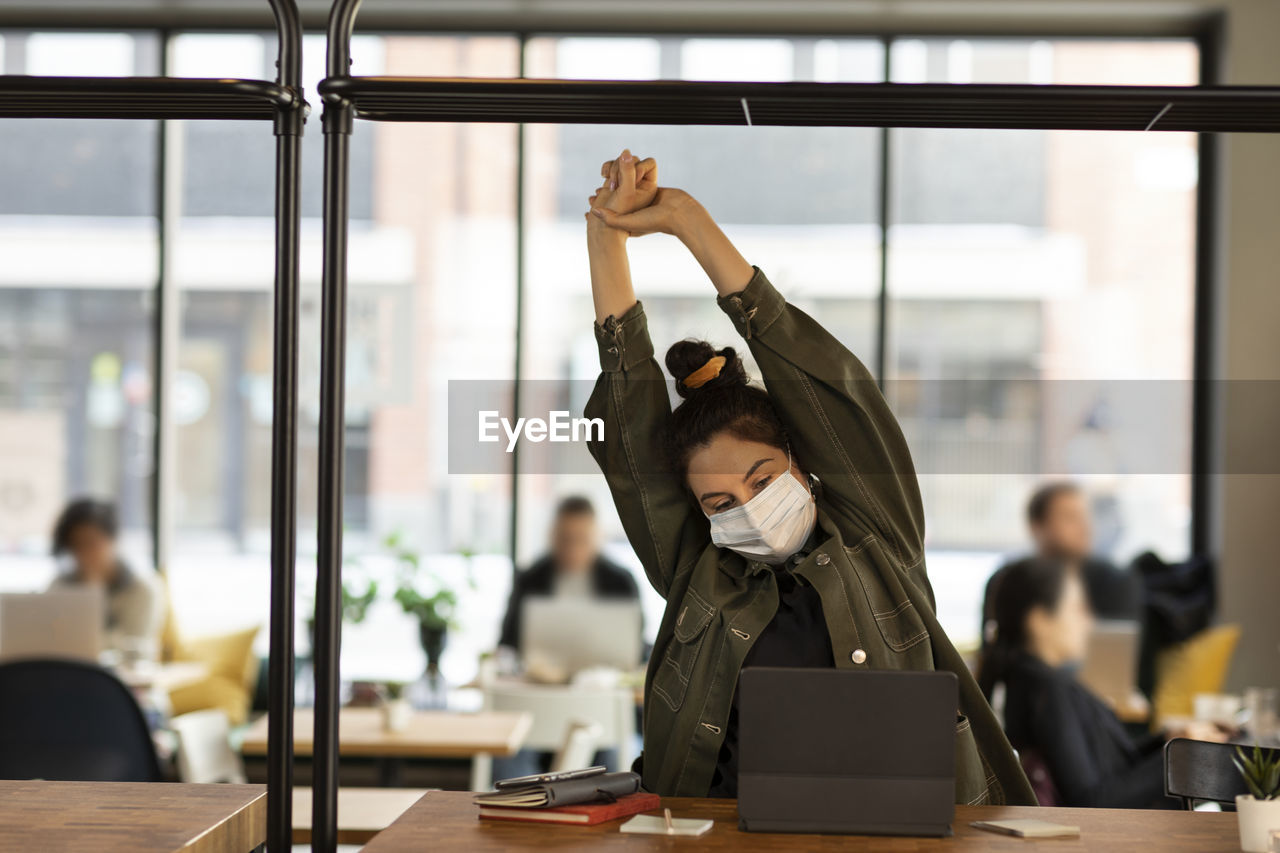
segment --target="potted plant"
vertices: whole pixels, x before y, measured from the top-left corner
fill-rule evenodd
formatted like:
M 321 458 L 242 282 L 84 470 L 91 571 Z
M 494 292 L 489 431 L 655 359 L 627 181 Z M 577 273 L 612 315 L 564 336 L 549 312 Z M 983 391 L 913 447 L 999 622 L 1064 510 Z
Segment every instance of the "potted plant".
M 436 574 L 423 571 L 422 562 L 417 552 L 406 546 L 400 533 L 394 532 L 386 537 L 384 544 L 395 560 L 397 571 L 397 588 L 393 596 L 404 612 L 418 620 L 420 642 L 427 659 L 427 674 L 432 681 L 438 676 L 440 658 L 447 642 L 447 630 L 456 627 L 454 616 L 458 603 L 458 593 Z
M 1269 837 L 1272 831 L 1280 830 L 1280 750 L 1264 751 L 1256 744 L 1250 754 L 1238 747 L 1233 762 L 1240 773 L 1250 793 L 1237 796 L 1238 825 L 1242 850 L 1252 853 L 1269 853 Z
M 388 732 L 400 732 L 407 729 L 412 712 L 412 707 L 409 700 L 405 694 L 405 685 L 400 682 L 386 682 L 381 687 L 380 691 L 382 702 L 381 706 L 384 730 Z
M 378 583 L 367 576 L 362 565 L 356 557 L 348 556 L 344 560 L 344 577 L 341 584 L 341 598 L 340 607 L 342 622 L 352 624 L 361 624 L 366 617 L 369 609 L 378 596 Z M 315 649 L 315 622 L 313 614 L 306 619 L 306 626 L 311 650 Z

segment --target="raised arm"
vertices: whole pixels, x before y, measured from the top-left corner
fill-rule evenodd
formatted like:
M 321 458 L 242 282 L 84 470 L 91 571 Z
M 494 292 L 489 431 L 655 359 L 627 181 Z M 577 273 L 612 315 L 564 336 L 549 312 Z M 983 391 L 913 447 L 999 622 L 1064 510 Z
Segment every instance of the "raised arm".
M 605 426 L 603 441 L 589 443 L 590 449 L 606 478 L 625 531 L 654 588 L 665 597 L 675 576 L 692 565 L 709 540 L 705 518 L 694 510 L 681 483 L 664 462 L 661 438 L 671 411 L 665 377 L 655 360 L 642 305 L 637 301 L 631 281 L 626 251 L 627 231 L 608 227 L 599 217 L 587 213 L 587 242 L 596 319 L 595 328 L 602 372 L 584 411 L 587 417 L 601 419 Z M 630 210 L 652 200 L 656 174 L 648 162 L 619 158 L 618 174 L 589 200 L 596 209 Z M 602 167 L 608 177 L 611 162 Z
M 632 233 L 664 232 L 678 236 L 708 274 L 719 295 L 718 302 L 746 340 L 803 465 L 820 478 L 826 496 L 846 509 L 863 530 L 877 534 L 905 569 L 919 564 L 923 552 L 924 518 L 919 489 L 911 457 L 899 425 L 872 376 L 859 359 L 811 317 L 786 302 L 761 271 L 748 264 L 703 207 L 681 190 L 659 189 L 651 206 L 626 215 L 598 208 L 591 211 L 603 224 Z M 928 590 L 922 574 L 917 579 Z

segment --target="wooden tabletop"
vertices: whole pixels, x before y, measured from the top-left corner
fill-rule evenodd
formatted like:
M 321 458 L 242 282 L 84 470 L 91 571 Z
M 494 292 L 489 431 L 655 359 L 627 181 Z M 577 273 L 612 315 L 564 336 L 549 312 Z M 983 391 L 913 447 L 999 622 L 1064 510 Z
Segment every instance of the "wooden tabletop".
M 364 844 L 392 823 L 427 793 L 427 789 L 379 788 L 340 788 L 338 792 L 338 818 L 337 843 L 342 844 Z M 308 844 L 311 838 L 312 792 L 311 787 L 296 787 L 293 792 L 293 843 Z
M 266 841 L 266 791 L 262 785 L 209 785 L 158 783 L 19 781 L 0 781 L 0 852 L 82 853 L 248 853 Z
M 155 688 L 169 692 L 198 683 L 208 677 L 210 671 L 207 664 L 195 661 L 172 661 L 157 663 L 149 663 L 129 668 L 117 668 L 114 673 L 128 686 L 136 689 Z
M 385 732 L 381 712 L 378 708 L 343 708 L 339 717 L 339 749 L 341 755 L 355 757 L 410 758 L 470 758 L 478 754 L 509 756 L 520 750 L 532 723 L 531 714 L 520 712 L 489 712 L 463 713 L 445 711 L 414 711 L 405 731 Z M 313 750 L 314 715 L 310 709 L 299 709 L 295 715 L 295 755 L 310 756 Z M 241 749 L 245 755 L 265 755 L 267 751 L 267 720 L 265 716 L 256 721 L 245 734 Z
M 685 798 L 664 799 L 674 817 L 711 818 L 716 824 L 709 833 L 697 839 L 621 834 L 618 820 L 591 827 L 480 821 L 469 792 L 430 792 L 365 847 L 366 853 L 435 849 L 478 851 L 537 850 L 658 850 L 689 849 L 751 853 L 755 851 L 847 851 L 853 849 L 901 853 L 980 850 L 1064 853 L 1159 850 L 1163 853 L 1233 853 L 1240 849 L 1234 813 L 1215 813 L 1015 807 L 957 807 L 953 837 L 943 839 L 868 837 L 853 843 L 850 836 L 739 833 L 735 801 Z M 1031 840 L 993 834 L 968 826 L 974 820 L 1010 819 L 1031 817 L 1080 827 L 1079 839 Z

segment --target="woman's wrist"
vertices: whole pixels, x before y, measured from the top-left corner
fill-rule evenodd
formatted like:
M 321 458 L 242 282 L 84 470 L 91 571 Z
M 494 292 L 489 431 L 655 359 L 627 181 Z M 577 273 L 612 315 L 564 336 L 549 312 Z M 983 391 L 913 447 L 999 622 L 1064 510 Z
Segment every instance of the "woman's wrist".
M 687 245 L 706 229 L 706 225 L 711 224 L 714 228 L 714 222 L 705 208 L 692 196 L 684 194 L 680 204 L 676 206 L 672 214 L 671 227 L 671 234 Z
M 600 219 L 594 216 L 587 216 L 587 237 L 589 245 L 599 246 L 605 248 L 624 247 L 629 236 L 627 232 L 607 225 Z

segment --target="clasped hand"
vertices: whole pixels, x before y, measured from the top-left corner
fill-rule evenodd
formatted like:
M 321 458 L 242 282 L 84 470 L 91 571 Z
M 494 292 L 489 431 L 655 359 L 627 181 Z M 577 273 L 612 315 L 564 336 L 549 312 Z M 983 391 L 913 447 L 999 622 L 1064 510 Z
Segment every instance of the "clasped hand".
M 618 158 L 604 162 L 600 170 L 604 183 L 589 197 L 590 210 L 586 215 L 588 221 L 595 220 L 608 227 L 636 236 L 658 232 L 672 234 L 676 233 L 682 218 L 694 203 L 692 197 L 682 190 L 657 186 L 657 163 L 653 158 L 639 159 L 624 149 Z

